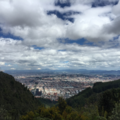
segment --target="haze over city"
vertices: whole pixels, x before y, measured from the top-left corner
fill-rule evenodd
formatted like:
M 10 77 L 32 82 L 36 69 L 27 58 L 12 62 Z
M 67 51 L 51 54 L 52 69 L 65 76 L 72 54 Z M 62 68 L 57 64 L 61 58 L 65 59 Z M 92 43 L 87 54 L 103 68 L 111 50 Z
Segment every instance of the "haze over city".
M 79 69 L 98 70 L 120 70 L 120 8 L 120 4 L 119 0 L 0 0 L 0 64 L 1 70 L 42 70 L 46 69 L 53 70 L 59 70 L 70 69 L 75 70 Z

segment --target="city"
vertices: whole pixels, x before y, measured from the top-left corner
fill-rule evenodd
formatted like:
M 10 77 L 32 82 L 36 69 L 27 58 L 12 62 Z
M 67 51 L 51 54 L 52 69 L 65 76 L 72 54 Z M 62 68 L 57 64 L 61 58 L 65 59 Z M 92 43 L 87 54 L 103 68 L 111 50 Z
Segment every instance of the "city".
M 57 101 L 59 96 L 64 97 L 62 98 L 66 99 L 73 96 L 77 94 L 83 90 L 89 87 L 92 87 L 95 82 L 107 82 L 120 79 L 120 75 L 102 75 L 98 74 L 92 75 L 78 74 L 74 74 L 60 73 L 62 74 L 54 73 L 48 73 L 30 74 L 26 73 L 28 74 L 16 74 L 14 75 L 15 79 L 21 83 L 30 90 L 33 95 L 37 98 L 44 98 L 49 99 L 53 101 Z

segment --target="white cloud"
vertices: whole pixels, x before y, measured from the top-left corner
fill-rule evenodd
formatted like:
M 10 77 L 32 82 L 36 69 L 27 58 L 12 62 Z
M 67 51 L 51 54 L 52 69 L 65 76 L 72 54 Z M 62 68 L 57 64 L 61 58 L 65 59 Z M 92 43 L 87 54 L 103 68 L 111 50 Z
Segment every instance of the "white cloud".
M 11 3 L 9 0 L 3 1 L 0 0 L 0 27 L 2 28 L 2 32 L 6 33 L 10 33 L 17 36 L 23 38 L 23 40 L 15 40 L 8 38 L 0 38 L 0 65 L 4 66 L 6 62 L 9 68 L 12 64 L 13 69 L 37 69 L 39 70 L 44 68 L 54 69 L 65 68 L 69 69 L 72 68 L 79 69 L 83 68 L 92 69 L 99 69 L 103 68 L 108 69 L 112 69 L 112 67 L 119 70 L 119 65 L 120 61 L 119 59 L 120 53 L 118 48 L 108 48 L 108 46 L 111 46 L 110 40 L 113 40 L 113 37 L 117 36 L 120 32 L 119 26 L 120 20 L 118 12 L 119 10 L 119 4 L 115 6 L 109 5 L 102 7 L 91 8 L 91 2 L 94 0 L 74 0 L 76 1 L 71 0 L 73 6 L 69 7 L 66 7 L 63 9 L 54 5 L 55 0 L 25 0 L 27 1 L 19 0 L 11 0 Z M 64 37 L 76 40 L 82 38 L 86 39 L 94 44 L 101 42 L 105 42 L 105 44 L 110 44 L 107 46 L 105 45 L 99 47 L 95 46 L 91 46 L 74 44 L 60 43 L 58 38 L 66 38 Z M 75 11 L 81 12 L 81 14 L 69 16 L 75 19 L 74 24 L 68 21 L 64 21 L 59 18 L 55 15 L 47 15 L 48 10 L 59 10 L 60 12 Z M 40 50 L 35 49 L 31 46 L 34 45 L 44 48 Z M 116 42 L 119 43 L 119 40 Z M 61 2 L 65 2 L 64 0 Z
M 11 70 L 17 70 L 15 68 L 11 68 Z
M 9 67 L 13 66 L 9 64 L 8 67 Z
M 101 41 L 108 40 L 113 37 L 113 36 L 106 34 L 104 34 L 102 29 L 104 25 L 109 23 L 111 22 L 109 18 L 105 13 L 107 13 L 111 11 L 111 7 L 102 7 L 100 8 L 91 8 L 85 11 L 84 12 L 82 15 L 76 16 L 75 22 L 72 24 L 71 22 L 70 24 L 67 28 L 67 36 L 69 36 L 69 38 L 74 39 L 85 38 L 91 41 L 96 41 L 103 40 Z
M 8 38 L 7 40 L 6 38 L 6 43 L 4 43 L 4 47 L 8 48 L 6 50 L 5 52 L 4 49 L 1 49 L 0 59 L 2 55 L 5 58 L 1 60 L 4 61 L 4 62 L 14 64 L 13 67 L 13 68 L 18 69 L 43 69 L 47 68 L 52 69 L 60 69 L 64 68 L 71 69 L 79 69 L 83 68 L 92 69 L 104 68 L 108 69 L 112 69 L 112 67 L 116 69 L 120 68 L 119 67 L 120 59 L 120 53 L 118 48 L 111 48 L 113 49 L 104 48 L 89 46 L 80 46 L 76 44 L 64 45 L 66 44 L 61 44 L 61 47 L 57 49 L 66 49 L 66 51 L 59 51 L 56 49 L 47 49 L 39 50 L 31 49 L 31 47 L 27 47 L 19 43 L 16 47 L 16 45 L 15 43 L 19 42 L 15 40 L 11 40 L 11 44 L 13 41 L 15 42 L 11 50 L 11 45 Z M 1 44 L 0 49 L 2 46 Z M 37 67 L 40 66 L 39 68 Z
M 14 0 L 11 2 L 4 2 L 2 1 L 0 5 L 0 16 L 2 16 L 0 22 L 4 23 L 3 30 L 4 32 L 8 31 L 17 36 L 19 36 L 23 38 L 24 39 L 24 43 L 30 45 L 47 46 L 57 42 L 56 38 L 67 37 L 73 39 L 85 38 L 91 41 L 104 40 L 109 40 L 113 35 L 104 34 L 102 30 L 102 27 L 106 24 L 110 23 L 111 22 L 109 18 L 105 13 L 108 13 L 112 11 L 111 6 L 107 6 L 99 8 L 91 8 L 90 4 L 86 5 L 79 1 L 79 3 L 78 5 L 74 4 L 68 9 L 66 8 L 62 10 L 64 11 L 71 10 L 75 10 L 76 7 L 76 11 L 81 12 L 81 14 L 74 16 L 75 21 L 74 23 L 70 23 L 66 21 L 63 21 L 58 18 L 54 15 L 47 16 L 47 10 L 49 10 L 45 5 L 54 9 L 57 8 L 53 5 L 54 1 L 45 2 L 41 2 L 38 0 L 35 1 L 31 0 L 25 0 L 27 1 L 19 0 Z M 81 10 L 78 8 L 82 8 Z M 78 2 L 78 1 L 74 1 L 77 2 Z
M 5 65 L 5 62 L 0 62 L 0 65 Z
M 41 68 L 36 68 L 39 70 L 41 70 Z

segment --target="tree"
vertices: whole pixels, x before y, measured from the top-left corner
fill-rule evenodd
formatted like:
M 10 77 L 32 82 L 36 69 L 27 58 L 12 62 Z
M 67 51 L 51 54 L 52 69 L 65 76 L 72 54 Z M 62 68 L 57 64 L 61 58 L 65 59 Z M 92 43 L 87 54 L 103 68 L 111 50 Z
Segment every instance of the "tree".
M 113 108 L 112 114 L 109 118 L 109 120 L 120 120 L 120 103 L 118 104 L 116 104 L 114 110 Z
M 0 120 L 12 120 L 11 116 L 8 114 L 7 110 L 3 109 L 5 108 L 0 107 Z
M 60 114 L 62 114 L 65 109 L 67 105 L 66 101 L 61 97 L 59 97 L 58 100 L 58 107 L 60 111 Z

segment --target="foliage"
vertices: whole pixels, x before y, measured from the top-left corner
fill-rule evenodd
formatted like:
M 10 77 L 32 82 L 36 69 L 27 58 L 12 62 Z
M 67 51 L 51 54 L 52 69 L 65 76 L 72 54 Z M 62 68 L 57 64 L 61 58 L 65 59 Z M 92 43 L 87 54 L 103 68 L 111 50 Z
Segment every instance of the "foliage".
M 14 78 L 12 76 L 2 72 L 0 72 L 0 106 L 4 106 L 4 109 L 7 110 L 8 113 L 12 116 L 12 120 L 18 120 L 20 115 L 23 115 L 27 113 L 28 111 L 36 109 L 40 104 L 41 106 L 41 103 L 36 99 L 34 97 L 28 89 L 20 83 L 14 80 Z
M 72 119 L 77 120 L 81 120 L 81 117 L 78 112 L 74 110 L 69 106 L 67 105 L 66 101 L 62 98 L 60 97 L 58 101 L 58 105 L 50 108 L 40 107 L 35 111 L 34 112 L 30 112 L 27 114 L 21 117 L 21 120 L 35 120 L 39 118 L 48 118 L 54 120 L 74 120 Z
M 87 100 L 87 98 L 91 96 L 93 94 L 93 90 L 90 88 L 88 88 L 84 90 L 78 94 L 68 99 L 67 100 L 67 104 L 73 107 L 74 108 L 78 108 L 82 107 L 86 104 Z
M 93 91 L 96 93 L 99 93 L 105 91 L 109 89 L 118 88 L 120 88 L 120 80 L 116 80 L 114 81 L 102 83 L 102 82 L 95 83 L 93 87 Z
M 67 99 L 68 106 L 69 104 L 71 107 L 79 109 L 80 108 L 86 105 L 87 104 L 93 104 L 98 102 L 100 98 L 100 93 L 101 93 L 107 90 L 115 88 L 120 88 L 120 80 L 114 80 L 116 81 L 106 82 L 104 83 L 100 82 L 94 83 L 93 88 L 88 88 L 84 90 L 78 94 L 72 97 Z
M 48 118 L 44 118 L 38 117 L 34 119 L 32 120 L 51 120 Z
M 61 97 L 59 97 L 58 100 L 58 107 L 61 114 L 62 114 L 65 109 L 67 106 L 67 104 L 65 100 Z
M 109 120 L 120 120 L 120 103 L 116 103 L 115 106 L 115 107 L 112 112 L 112 114 L 109 118 Z
M 12 118 L 9 114 L 8 111 L 3 108 L 3 107 L 4 106 L 0 107 L 0 120 L 12 120 Z
M 120 100 L 120 89 L 114 89 L 106 91 L 101 94 L 99 102 L 98 101 L 99 112 L 101 116 L 104 116 L 105 112 L 107 113 L 107 116 L 111 115 L 111 113 L 113 109 L 114 108 L 116 103 Z
M 43 105 L 47 107 L 51 107 L 57 104 L 59 102 L 55 101 L 51 101 L 50 99 L 41 98 L 38 98 L 39 101 L 40 99 L 40 101 Z

